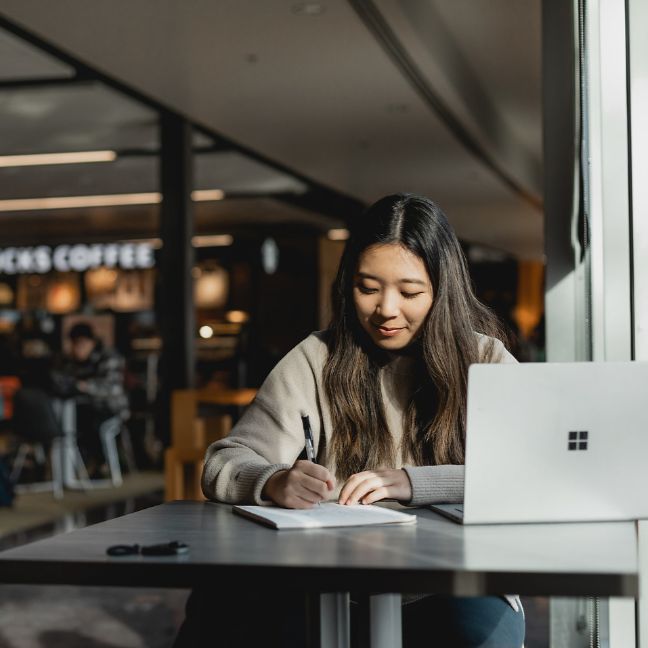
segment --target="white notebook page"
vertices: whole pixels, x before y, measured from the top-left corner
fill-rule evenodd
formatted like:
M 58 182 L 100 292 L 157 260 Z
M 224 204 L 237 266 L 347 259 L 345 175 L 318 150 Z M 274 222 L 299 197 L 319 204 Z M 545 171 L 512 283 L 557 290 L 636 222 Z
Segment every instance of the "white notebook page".
M 308 510 L 295 510 L 276 507 L 254 506 L 234 506 L 233 510 L 240 514 L 268 524 L 278 529 L 295 529 L 358 526 L 382 524 L 412 524 L 416 522 L 416 516 L 378 506 L 368 505 L 343 506 L 328 502 Z

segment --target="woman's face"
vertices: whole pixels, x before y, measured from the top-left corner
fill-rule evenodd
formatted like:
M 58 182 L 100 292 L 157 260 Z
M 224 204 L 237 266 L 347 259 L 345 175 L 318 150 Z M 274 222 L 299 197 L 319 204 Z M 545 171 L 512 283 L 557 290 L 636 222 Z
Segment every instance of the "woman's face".
M 386 350 L 393 351 L 403 349 L 409 345 L 421 334 L 425 321 L 433 302 L 433 294 L 432 283 L 422 260 L 407 249 L 397 244 L 377 244 L 366 249 L 359 258 L 354 277 L 353 297 L 357 315 L 362 326 L 377 345 Z

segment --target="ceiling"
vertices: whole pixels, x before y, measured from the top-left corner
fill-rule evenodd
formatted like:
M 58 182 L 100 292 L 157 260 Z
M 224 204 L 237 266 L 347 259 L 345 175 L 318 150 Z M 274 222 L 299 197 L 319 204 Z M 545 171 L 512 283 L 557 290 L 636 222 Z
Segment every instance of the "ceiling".
M 94 2 L 83 0 L 0 0 L 0 16 L 77 60 L 162 105 L 183 114 L 204 130 L 196 139 L 196 189 L 221 189 L 234 198 L 199 204 L 197 229 L 207 234 L 277 222 L 323 230 L 341 225 L 344 213 L 318 213 L 316 206 L 282 201 L 281 195 L 304 195 L 313 184 L 367 204 L 388 193 L 406 191 L 427 195 L 442 206 L 460 237 L 523 258 L 540 259 L 543 252 L 540 39 L 540 1 L 498 0 L 480 4 L 469 0 L 325 0 L 321 3 L 269 0 L 153 0 Z M 0 155 L 105 149 L 124 152 L 112 163 L 0 169 L 0 199 L 157 191 L 157 110 L 98 82 L 29 86 L 21 81 L 71 77 L 75 70 L 0 29 Z M 25 241 L 37 231 L 64 236 L 82 227 L 104 237 L 126 224 L 140 236 L 155 234 L 156 207 L 144 206 L 41 212 L 0 212 L 2 230 Z M 207 134 L 228 138 L 235 146 L 225 148 Z

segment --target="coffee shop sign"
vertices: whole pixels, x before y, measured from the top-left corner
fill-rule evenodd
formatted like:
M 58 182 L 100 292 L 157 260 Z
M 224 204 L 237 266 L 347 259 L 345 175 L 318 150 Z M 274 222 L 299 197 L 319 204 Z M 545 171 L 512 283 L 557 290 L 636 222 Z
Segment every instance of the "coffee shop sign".
M 53 269 L 62 272 L 74 271 L 81 272 L 103 266 L 107 268 L 140 269 L 150 268 L 155 265 L 154 250 L 148 243 L 116 243 L 114 244 L 91 244 L 61 245 L 54 248 L 47 246 L 26 247 L 22 248 L 11 247 L 0 249 L 0 273 L 9 274 L 46 273 Z

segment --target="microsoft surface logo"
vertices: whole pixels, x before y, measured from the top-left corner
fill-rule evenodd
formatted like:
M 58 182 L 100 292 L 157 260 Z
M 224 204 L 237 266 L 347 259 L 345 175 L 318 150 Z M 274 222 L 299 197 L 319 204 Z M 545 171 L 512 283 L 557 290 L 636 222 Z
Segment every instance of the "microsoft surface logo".
M 588 431 L 568 431 L 568 451 L 584 450 L 588 450 Z

